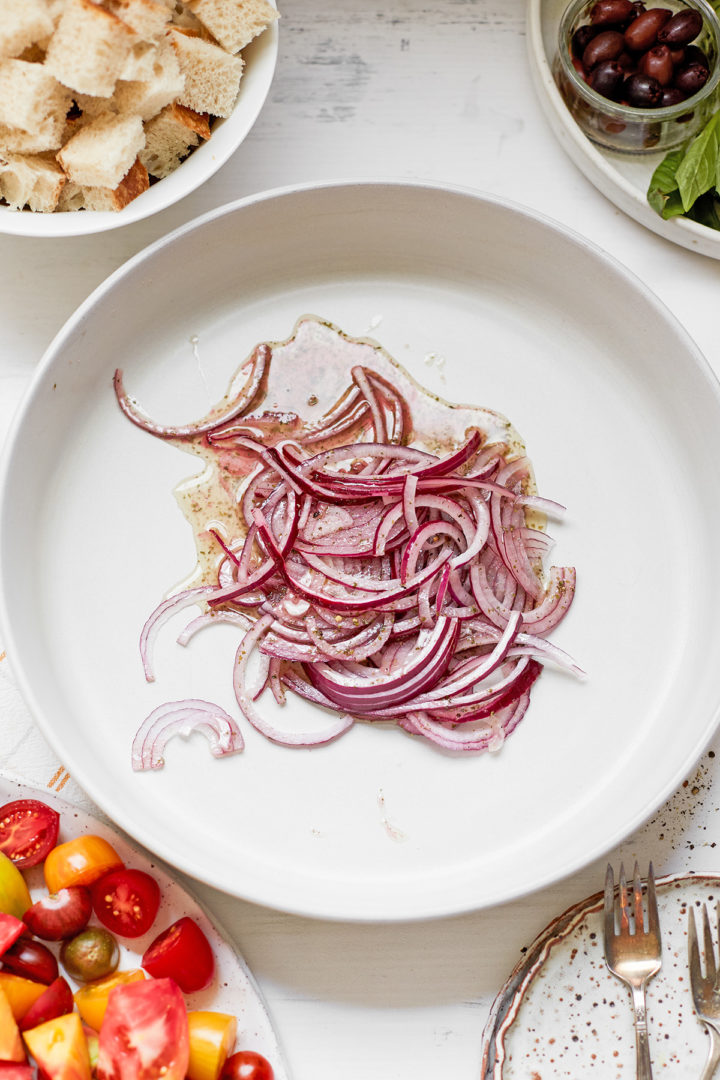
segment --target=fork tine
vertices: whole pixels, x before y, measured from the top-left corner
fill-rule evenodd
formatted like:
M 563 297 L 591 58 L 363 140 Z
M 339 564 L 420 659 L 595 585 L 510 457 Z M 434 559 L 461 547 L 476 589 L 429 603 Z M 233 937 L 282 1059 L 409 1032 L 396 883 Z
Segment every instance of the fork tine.
M 647 900 L 648 928 L 650 933 L 659 935 L 659 919 L 653 865 L 650 861 L 648 872 L 647 883 Z
M 701 976 L 700 958 L 695 913 L 693 909 L 689 906 L 688 911 L 688 960 L 690 972 L 691 984 L 698 982 Z
M 644 932 L 643 892 L 638 863 L 636 860 L 634 867 L 633 880 L 633 903 L 636 935 Z
M 626 879 L 624 870 L 624 866 L 621 862 L 619 877 L 620 918 L 620 933 L 629 933 L 629 919 L 628 896 Z
M 703 904 L 702 911 L 705 962 L 706 976 L 709 981 L 714 982 L 717 974 L 713 941 L 706 904 Z
M 605 881 L 604 902 L 605 936 L 606 948 L 607 950 L 607 944 L 615 934 L 615 902 L 614 897 L 615 889 L 613 869 L 609 862 L 607 866 Z

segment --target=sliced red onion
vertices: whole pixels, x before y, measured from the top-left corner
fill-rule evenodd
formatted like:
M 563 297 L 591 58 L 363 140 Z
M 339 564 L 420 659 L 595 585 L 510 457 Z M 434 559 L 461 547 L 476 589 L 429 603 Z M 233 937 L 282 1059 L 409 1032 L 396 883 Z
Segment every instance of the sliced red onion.
M 134 771 L 155 770 L 161 769 L 164 764 L 163 753 L 168 742 L 175 734 L 187 738 L 195 731 L 199 731 L 208 739 L 212 756 L 221 757 L 242 751 L 244 742 L 236 721 L 218 705 L 199 699 L 187 699 L 161 705 L 150 713 L 136 733 L 132 746 L 132 767 Z
M 152 662 L 152 648 L 159 629 L 171 616 L 189 606 L 202 603 L 212 594 L 217 591 L 211 586 L 203 586 L 187 590 L 164 601 L 154 610 L 145 623 L 141 632 L 139 645 L 146 681 L 151 682 L 155 679 Z
M 211 414 L 204 420 L 194 424 L 179 426 L 166 426 L 155 423 L 125 391 L 123 383 L 123 373 L 121 369 L 115 370 L 114 385 L 117 399 L 121 409 L 132 422 L 144 430 L 158 437 L 165 438 L 188 438 L 213 431 L 246 411 L 252 404 L 258 394 L 271 358 L 271 348 L 266 344 L 261 344 L 254 351 L 250 359 L 251 369 L 246 383 L 230 407 L 223 413 L 215 415 Z

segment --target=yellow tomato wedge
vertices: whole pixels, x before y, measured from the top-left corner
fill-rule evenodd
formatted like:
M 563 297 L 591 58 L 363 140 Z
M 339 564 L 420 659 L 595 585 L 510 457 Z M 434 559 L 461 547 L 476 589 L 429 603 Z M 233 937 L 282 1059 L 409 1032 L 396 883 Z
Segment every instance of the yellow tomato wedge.
M 23 1033 L 26 1044 L 38 1064 L 51 1080 L 91 1080 L 91 1070 L 87 1043 L 79 1014 L 73 1012 L 48 1021 Z
M 218 1080 L 226 1060 L 235 1043 L 237 1026 L 237 1021 L 235 1016 L 209 1011 L 189 1011 L 187 1015 L 189 1031 L 190 1054 L 187 1072 L 188 1080 Z
M 123 867 L 124 863 L 112 846 L 100 836 L 88 834 L 58 845 L 48 855 L 44 864 L 45 881 L 50 893 L 56 893 L 61 889 L 70 886 L 89 886 L 109 872 Z
M 10 1004 L 4 992 L 0 989 L 0 1061 L 5 1061 L 18 1063 L 26 1061 L 26 1055 L 18 1027 L 12 1012 Z
M 20 920 L 32 903 L 29 892 L 23 876 L 14 864 L 4 853 L 0 852 L 0 912 L 13 915 Z
M 100 1028 L 106 1011 L 110 993 L 117 986 L 140 981 L 146 978 L 145 973 L 141 970 L 135 970 L 117 972 L 104 978 L 87 984 L 75 993 L 74 998 L 78 1011 L 84 1023 L 97 1032 Z
M 47 989 L 45 985 L 8 972 L 0 971 L 0 989 L 4 994 L 8 1002 L 15 1021 L 21 1021 L 30 1008 Z

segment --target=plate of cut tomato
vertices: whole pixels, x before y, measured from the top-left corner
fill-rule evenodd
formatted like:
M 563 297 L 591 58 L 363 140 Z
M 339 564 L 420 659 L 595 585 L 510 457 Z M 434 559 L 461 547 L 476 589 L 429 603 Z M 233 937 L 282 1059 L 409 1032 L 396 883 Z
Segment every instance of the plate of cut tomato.
M 0 778 L 0 1080 L 190 1080 L 290 1080 L 271 1020 L 251 973 L 226 936 L 184 886 L 112 828 L 53 795 Z

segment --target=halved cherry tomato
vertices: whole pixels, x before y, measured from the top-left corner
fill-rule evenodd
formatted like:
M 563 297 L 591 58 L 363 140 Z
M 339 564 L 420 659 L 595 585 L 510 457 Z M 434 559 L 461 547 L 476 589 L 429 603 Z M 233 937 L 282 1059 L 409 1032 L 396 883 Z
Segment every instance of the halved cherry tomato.
M 160 902 L 160 889 L 154 878 L 146 872 L 135 869 L 122 869 L 110 873 L 94 884 L 92 891 L 92 902 L 95 913 L 104 926 L 120 936 L 131 938 L 142 936 L 150 929 L 156 917 Z
M 46 946 L 27 936 L 23 936 L 3 954 L 2 961 L 3 969 L 31 980 L 48 985 L 58 977 L 58 965 L 55 957 Z
M 189 1011 L 188 1018 L 190 1056 L 187 1072 L 188 1080 L 218 1080 L 226 1060 L 235 1043 L 237 1028 L 237 1020 L 235 1016 L 211 1011 Z
M 111 992 L 100 1032 L 97 1071 L 98 1080 L 184 1080 L 189 1058 L 188 1028 L 185 1002 L 179 989 L 171 979 L 158 979 L 132 983 L 116 987 Z
M 101 837 L 89 833 L 59 845 L 50 852 L 45 861 L 44 870 L 46 884 L 50 893 L 56 893 L 61 889 L 74 885 L 89 886 L 106 874 L 123 866 L 123 861 L 111 845 Z
M 274 1072 L 269 1062 L 261 1055 L 253 1051 L 243 1050 L 232 1055 L 227 1060 L 221 1074 L 220 1080 L 274 1080 Z
M 31 1007 L 19 1023 L 20 1031 L 25 1031 L 62 1015 L 72 1012 L 74 1007 L 74 998 L 69 985 L 63 977 L 57 977 Z
M 38 800 L 24 799 L 10 802 L 0 807 L 0 848 L 21 870 L 41 863 L 57 842 L 59 826 L 59 814 L 50 807 Z
M 136 969 L 129 971 L 118 971 L 106 977 L 87 984 L 78 990 L 74 996 L 77 1007 L 83 1022 L 95 1031 L 99 1031 L 106 1011 L 110 993 L 115 987 L 129 983 L 146 980 L 145 974 L 142 970 Z
M 12 915 L 0 913 L 0 956 L 27 931 L 26 923 Z
M 35 1074 L 34 1069 L 30 1065 L 18 1063 L 4 1062 L 0 1061 L 0 1080 L 35 1080 Z
M 0 851 L 0 912 L 11 914 L 20 919 L 32 903 L 29 891 L 21 873 L 9 858 Z
M 174 923 L 154 940 L 143 955 L 142 966 L 153 978 L 172 978 L 186 994 L 202 989 L 211 982 L 214 972 L 214 958 L 211 947 L 202 929 L 189 916 L 184 916 Z
M 74 935 L 86 927 L 92 912 L 92 904 L 90 890 L 83 886 L 71 886 L 39 899 L 24 914 L 23 920 L 31 933 L 45 940 L 58 941 Z
M 53 1019 L 23 1033 L 24 1039 L 33 1057 L 44 1074 L 51 1080 L 91 1080 L 91 1073 L 88 1049 L 79 1015 L 74 1012 Z
M 20 1021 L 35 1001 L 39 999 L 45 991 L 45 985 L 5 971 L 0 971 L 0 989 L 7 998 L 16 1021 Z

